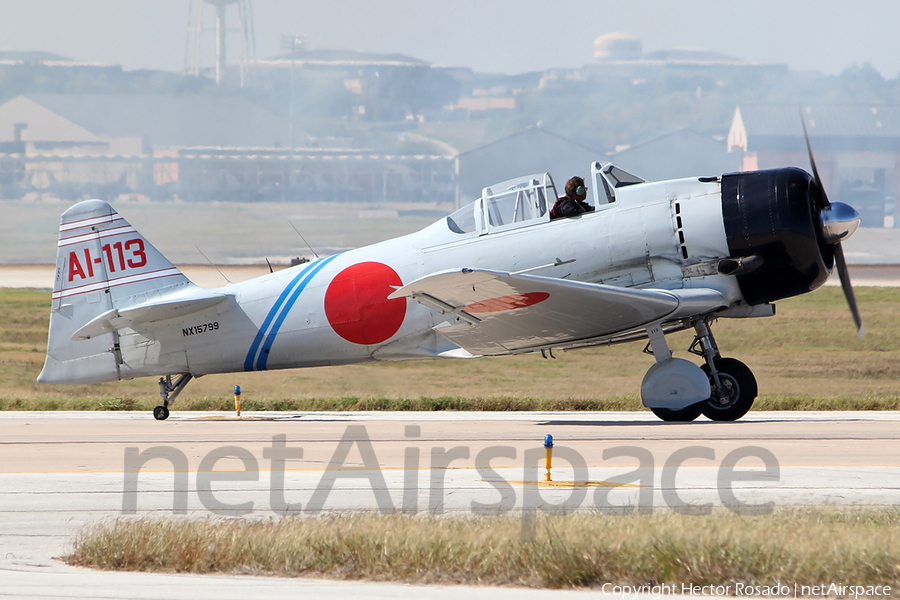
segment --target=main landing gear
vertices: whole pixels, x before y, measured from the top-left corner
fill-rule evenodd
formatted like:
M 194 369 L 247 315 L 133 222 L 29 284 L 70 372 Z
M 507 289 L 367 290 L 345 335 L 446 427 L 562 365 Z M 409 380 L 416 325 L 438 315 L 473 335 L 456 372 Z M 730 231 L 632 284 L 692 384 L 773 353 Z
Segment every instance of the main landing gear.
M 192 378 L 191 374 L 188 373 L 180 375 L 173 385 L 172 376 L 161 377 L 159 381 L 160 391 L 160 395 L 163 400 L 163 405 L 158 406 L 153 409 L 153 415 L 156 420 L 164 420 L 168 418 L 169 414 L 168 404 L 174 400 Z
M 682 422 L 693 421 L 701 414 L 714 421 L 736 421 L 749 411 L 758 393 L 757 382 L 750 369 L 743 363 L 735 359 L 721 357 L 709 326 L 709 320 L 705 318 L 693 322 L 696 334 L 689 351 L 704 358 L 706 363 L 700 367 L 708 378 L 711 394 L 707 400 L 676 410 L 655 407 L 651 409 L 661 420 L 672 422 Z

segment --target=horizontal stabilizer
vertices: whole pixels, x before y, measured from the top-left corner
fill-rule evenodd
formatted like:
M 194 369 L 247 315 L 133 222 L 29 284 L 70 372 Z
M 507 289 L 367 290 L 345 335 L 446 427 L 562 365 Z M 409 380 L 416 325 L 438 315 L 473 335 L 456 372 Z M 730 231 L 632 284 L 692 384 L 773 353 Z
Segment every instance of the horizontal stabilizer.
M 142 324 L 182 317 L 215 306 L 230 297 L 229 295 L 194 287 L 187 293 L 183 293 L 157 301 L 139 304 L 129 307 L 111 309 L 97 316 L 75 332 L 72 336 L 73 341 L 90 339 L 99 335 L 127 327 L 134 327 Z

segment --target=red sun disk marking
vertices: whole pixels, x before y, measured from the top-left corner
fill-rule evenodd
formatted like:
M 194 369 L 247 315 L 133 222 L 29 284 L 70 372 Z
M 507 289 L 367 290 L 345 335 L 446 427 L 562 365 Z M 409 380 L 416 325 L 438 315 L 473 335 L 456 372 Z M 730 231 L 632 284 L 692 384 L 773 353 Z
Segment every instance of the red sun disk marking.
M 491 313 L 512 310 L 527 307 L 544 301 L 549 298 L 549 294 L 544 292 L 530 292 L 530 293 L 511 295 L 489 299 L 470 304 L 464 307 L 464 311 L 468 313 Z
M 399 329 L 405 317 L 406 309 L 406 297 L 388 300 L 387 296 L 403 284 L 400 277 L 390 266 L 375 262 L 363 262 L 346 268 L 336 275 L 327 288 L 324 300 L 325 313 L 330 325 L 336 333 L 344 339 L 355 344 L 368 345 L 381 343 L 393 336 Z

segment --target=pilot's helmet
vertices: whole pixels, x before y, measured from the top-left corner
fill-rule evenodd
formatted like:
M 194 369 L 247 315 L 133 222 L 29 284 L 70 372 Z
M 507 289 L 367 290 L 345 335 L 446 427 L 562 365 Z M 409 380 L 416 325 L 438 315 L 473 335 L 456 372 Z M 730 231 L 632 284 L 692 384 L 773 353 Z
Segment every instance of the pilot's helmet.
M 568 180 L 565 186 L 565 191 L 567 196 L 575 198 L 581 198 L 585 196 L 587 189 L 583 178 L 575 176 Z

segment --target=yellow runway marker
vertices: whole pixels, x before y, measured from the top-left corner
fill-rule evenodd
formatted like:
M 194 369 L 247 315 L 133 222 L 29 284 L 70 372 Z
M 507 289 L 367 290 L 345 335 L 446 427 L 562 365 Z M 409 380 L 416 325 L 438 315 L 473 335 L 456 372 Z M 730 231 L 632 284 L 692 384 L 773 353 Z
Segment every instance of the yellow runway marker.
M 551 479 L 551 466 L 552 462 L 553 440 L 552 435 L 547 434 L 545 438 L 544 444 L 545 454 L 545 466 L 546 470 L 545 481 L 550 483 Z

